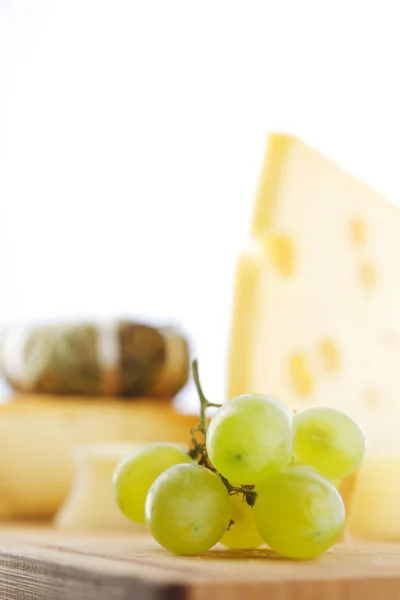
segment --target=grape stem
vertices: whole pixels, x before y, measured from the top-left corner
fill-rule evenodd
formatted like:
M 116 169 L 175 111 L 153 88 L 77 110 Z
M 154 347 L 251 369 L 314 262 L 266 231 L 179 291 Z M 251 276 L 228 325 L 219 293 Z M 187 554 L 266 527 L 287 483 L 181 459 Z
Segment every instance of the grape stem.
M 206 414 L 206 409 L 210 407 L 220 408 L 222 404 L 211 403 L 206 398 L 203 392 L 200 381 L 198 367 L 198 362 L 196 358 L 192 363 L 192 368 L 193 378 L 196 386 L 200 401 L 200 424 L 196 427 L 191 429 L 191 439 L 193 447 L 188 454 L 193 458 L 198 460 L 198 464 L 209 469 L 218 475 L 221 479 L 230 495 L 243 494 L 246 503 L 250 506 L 254 506 L 257 494 L 254 490 L 254 486 L 246 485 L 237 487 L 232 485 L 224 476 L 217 472 L 210 462 L 207 452 L 206 445 L 206 436 L 208 425 Z M 203 437 L 202 441 L 199 441 L 196 436 L 196 433 L 200 433 Z
M 193 378 L 196 386 L 200 401 L 200 426 L 196 429 L 205 436 L 207 432 L 208 425 L 206 415 L 206 409 L 210 407 L 220 408 L 223 405 L 209 402 L 206 398 L 203 392 L 200 381 L 199 377 L 198 366 L 198 362 L 196 358 L 192 363 Z

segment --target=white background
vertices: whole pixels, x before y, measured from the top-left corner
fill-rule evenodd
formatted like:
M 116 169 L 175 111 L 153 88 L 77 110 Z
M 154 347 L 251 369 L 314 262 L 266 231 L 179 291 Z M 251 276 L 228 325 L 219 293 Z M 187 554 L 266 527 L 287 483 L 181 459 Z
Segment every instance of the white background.
M 193 341 L 207 393 L 216 401 L 224 395 L 227 340 L 231 307 L 232 277 L 236 255 L 246 241 L 251 209 L 268 131 L 282 130 L 297 134 L 394 200 L 400 199 L 400 41 L 397 2 L 340 0 L 200 1 L 0 0 L 0 326 L 19 321 L 83 317 L 107 318 L 122 315 L 179 321 Z

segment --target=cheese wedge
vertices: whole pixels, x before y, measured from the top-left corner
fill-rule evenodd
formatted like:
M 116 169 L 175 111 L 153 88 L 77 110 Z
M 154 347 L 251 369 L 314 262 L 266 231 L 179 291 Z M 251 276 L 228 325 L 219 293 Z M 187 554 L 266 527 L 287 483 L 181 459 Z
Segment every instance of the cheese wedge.
M 179 414 L 174 410 L 172 401 L 140 399 L 130 402 L 119 402 L 114 399 L 97 401 L 93 399 L 58 398 L 52 400 L 45 396 L 39 397 L 26 396 L 0 406 L 0 518 L 42 518 L 52 516 L 63 502 L 73 480 L 73 461 L 70 450 L 75 446 L 93 442 L 131 442 L 166 441 L 190 443 L 190 428 L 198 424 L 198 417 Z
M 298 139 L 283 135 L 271 135 L 254 210 L 250 241 L 238 259 L 230 347 L 228 392 L 229 398 L 249 391 L 270 394 L 282 399 L 291 409 L 300 410 L 316 405 L 329 405 L 343 410 L 358 420 L 366 432 L 371 452 L 383 446 L 389 451 L 400 446 L 398 435 L 400 416 L 400 211 L 374 191 L 349 175 Z

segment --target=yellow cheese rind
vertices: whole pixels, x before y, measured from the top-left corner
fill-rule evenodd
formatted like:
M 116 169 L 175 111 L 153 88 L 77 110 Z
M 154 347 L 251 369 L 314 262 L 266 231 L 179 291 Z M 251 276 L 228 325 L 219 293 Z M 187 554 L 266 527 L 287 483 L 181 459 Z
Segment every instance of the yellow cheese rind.
M 254 392 L 274 395 L 295 410 L 321 405 L 329 405 L 345 411 L 357 420 L 365 430 L 371 452 L 385 444 L 387 449 L 398 449 L 398 423 L 400 419 L 400 211 L 376 192 L 355 179 L 297 138 L 274 134 L 270 139 L 255 205 L 250 242 L 240 255 L 237 268 L 229 356 L 228 397 Z
M 273 213 L 276 203 L 277 194 L 284 177 L 284 168 L 286 158 L 296 140 L 292 137 L 278 134 L 271 134 L 268 140 L 264 165 L 261 175 L 259 184 L 253 217 L 251 235 L 254 238 L 262 238 L 269 229 L 273 217 Z
M 258 310 L 257 304 L 262 295 L 261 289 L 264 270 L 260 266 L 263 256 L 255 243 L 250 250 L 242 254 L 239 258 L 236 271 L 236 285 L 234 297 L 235 302 L 231 332 L 229 366 L 230 377 L 228 387 L 228 397 L 232 398 L 246 392 L 249 388 L 247 387 L 252 378 L 254 343 L 257 334 L 256 330 L 257 322 L 253 315 L 257 314 Z

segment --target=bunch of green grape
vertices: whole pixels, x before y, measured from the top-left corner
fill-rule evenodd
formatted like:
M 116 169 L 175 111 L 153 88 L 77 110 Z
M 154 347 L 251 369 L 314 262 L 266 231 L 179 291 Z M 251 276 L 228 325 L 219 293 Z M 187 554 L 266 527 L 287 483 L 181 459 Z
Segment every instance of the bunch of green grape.
M 365 438 L 359 426 L 345 414 L 332 408 L 316 407 L 292 415 L 283 403 L 273 398 L 257 394 L 247 394 L 235 398 L 220 407 L 212 418 L 208 427 L 204 417 L 196 435 L 192 434 L 193 448 L 189 451 L 173 443 L 155 443 L 144 446 L 119 464 L 113 478 L 114 493 L 121 511 L 130 519 L 139 523 L 146 523 L 155 540 L 166 549 L 177 554 L 188 555 L 204 553 L 219 542 L 230 548 L 253 549 L 265 544 L 282 556 L 298 559 L 312 558 L 321 554 L 334 544 L 342 534 L 345 521 L 345 507 L 335 484 L 355 471 L 362 460 L 365 448 Z

